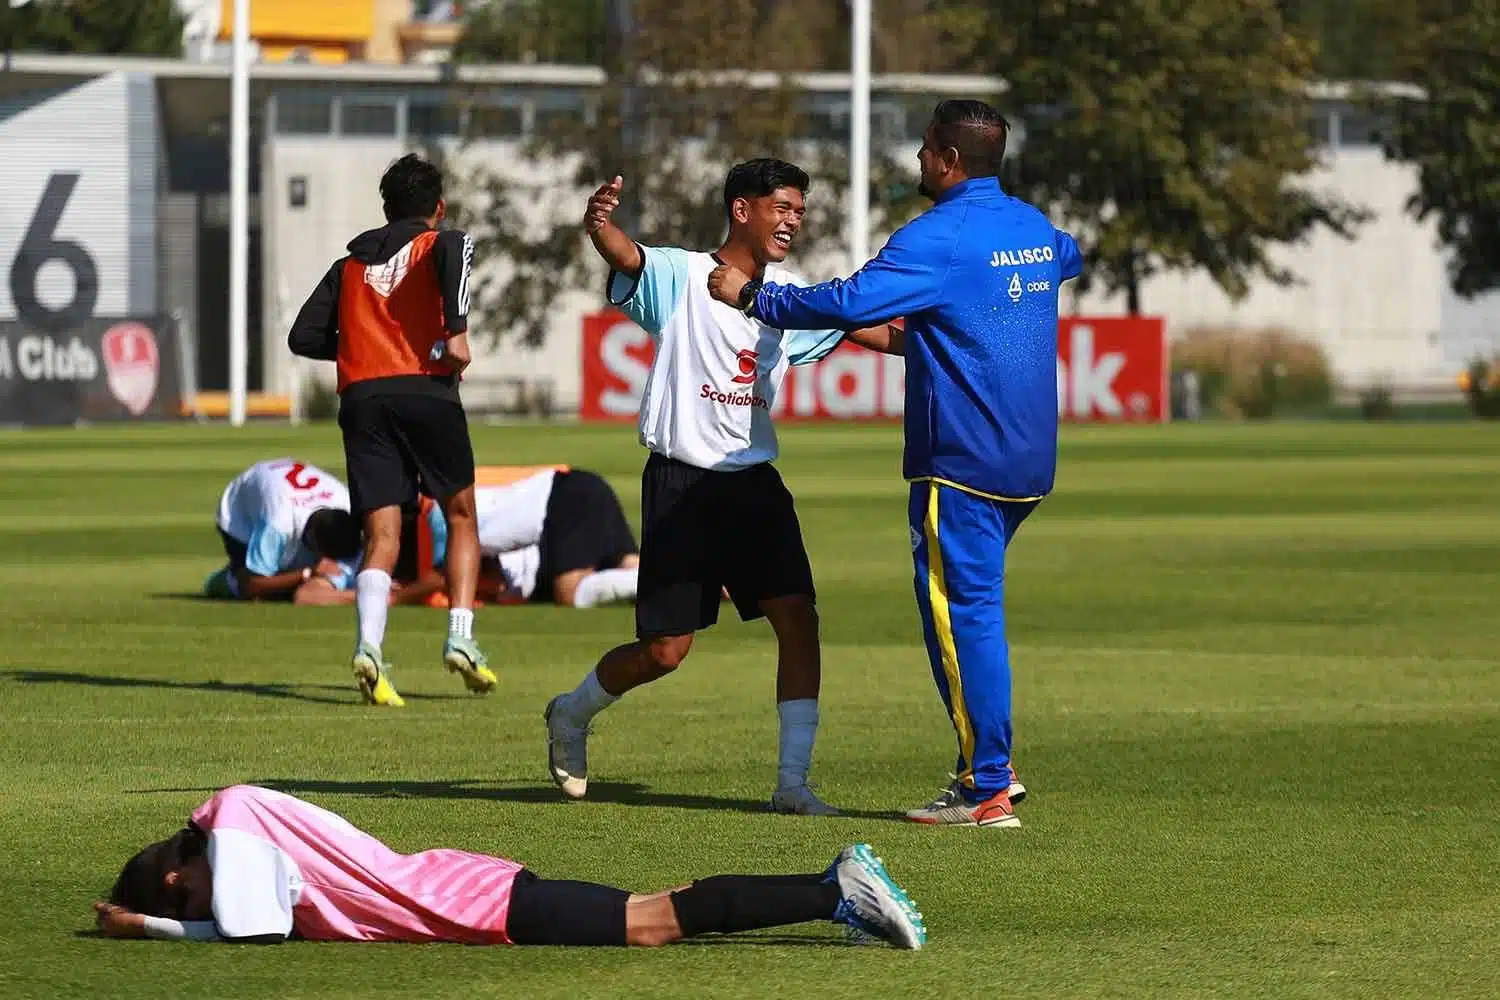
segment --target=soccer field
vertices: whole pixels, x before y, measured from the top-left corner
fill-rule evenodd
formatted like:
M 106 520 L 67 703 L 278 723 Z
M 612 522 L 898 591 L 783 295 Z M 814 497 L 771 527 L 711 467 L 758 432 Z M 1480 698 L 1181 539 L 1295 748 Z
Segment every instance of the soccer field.
M 396 712 L 361 706 L 349 674 L 353 610 L 207 604 L 191 596 L 223 557 L 211 518 L 222 485 L 253 461 L 287 453 L 343 470 L 336 427 L 183 427 L 16 433 L 0 435 L 0 615 L 6 640 L 0 672 L 0 997 L 485 997 L 1493 997 L 1500 993 L 1500 439 L 1488 425 L 1282 425 L 1068 430 L 1056 494 L 1021 529 L 1008 570 L 1019 770 L 1030 791 L 1019 831 L 920 828 L 892 818 L 944 785 L 954 743 L 917 636 L 897 428 L 783 429 L 781 467 L 797 498 L 821 592 L 826 687 L 813 782 L 850 816 L 816 820 L 763 813 L 774 775 L 773 644 L 765 623 L 726 622 L 704 636 L 678 675 L 629 696 L 596 721 L 589 802 L 565 803 L 546 777 L 542 706 L 632 629 L 630 609 L 482 608 L 476 626 L 503 684 L 490 698 L 471 698 L 439 664 L 442 612 L 396 608 L 386 651 L 408 706 Z M 660 889 L 718 872 L 820 871 L 843 844 L 870 841 L 925 912 L 932 937 L 922 953 L 846 945 L 833 925 L 691 942 L 656 951 L 293 943 L 269 948 L 96 939 L 90 911 L 134 849 L 173 832 L 212 789 L 241 781 L 271 785 L 333 809 L 403 851 L 446 845 L 514 857 L 544 874 Z M 480 427 L 474 433 L 483 463 L 567 462 L 609 475 L 635 518 L 641 453 L 630 428 Z

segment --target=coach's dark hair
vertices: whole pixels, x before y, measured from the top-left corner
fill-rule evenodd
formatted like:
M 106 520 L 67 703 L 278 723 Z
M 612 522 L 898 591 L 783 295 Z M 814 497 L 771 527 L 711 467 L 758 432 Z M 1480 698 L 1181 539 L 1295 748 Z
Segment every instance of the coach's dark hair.
M 944 100 L 937 105 L 932 118 L 933 138 L 938 153 L 947 148 L 957 149 L 964 172 L 968 177 L 983 177 L 998 176 L 1005 153 L 1010 123 L 993 107 L 982 101 L 970 99 Z
M 795 188 L 805 195 L 810 187 L 810 176 L 801 168 L 784 160 L 764 158 L 751 160 L 735 165 L 727 175 L 723 191 L 723 203 L 726 216 L 731 216 L 733 202 L 740 198 L 755 198 L 768 196 L 782 188 Z
M 206 838 L 198 828 L 189 825 L 169 839 L 148 845 L 127 862 L 110 892 L 110 903 L 144 915 L 182 919 L 185 894 L 174 892 L 165 885 L 165 877 L 168 872 L 179 869 L 189 861 L 204 854 L 206 850 Z
M 349 511 L 332 508 L 324 508 L 313 512 L 308 518 L 303 533 L 303 543 L 317 556 L 335 559 L 353 558 L 361 552 L 361 530 L 359 520 Z
M 436 214 L 438 202 L 443 196 L 443 180 L 441 170 L 434 164 L 413 153 L 405 155 L 390 165 L 381 178 L 380 189 L 386 218 L 390 222 L 412 219 L 426 219 Z

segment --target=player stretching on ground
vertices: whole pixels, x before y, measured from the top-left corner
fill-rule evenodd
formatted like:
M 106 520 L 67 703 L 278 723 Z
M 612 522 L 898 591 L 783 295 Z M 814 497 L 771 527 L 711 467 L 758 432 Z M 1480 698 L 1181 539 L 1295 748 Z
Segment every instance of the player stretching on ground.
M 539 878 L 518 862 L 446 848 L 403 856 L 333 813 L 288 795 L 250 785 L 222 789 L 194 812 L 188 826 L 168 840 L 149 845 L 127 863 L 107 902 L 95 903 L 97 926 L 109 936 L 272 942 L 288 939 L 538 945 L 657 946 L 708 933 L 730 933 L 805 922 L 830 921 L 845 925 L 851 936 L 877 938 L 903 949 L 919 949 L 927 937 L 921 915 L 866 844 L 845 848 L 824 873 L 780 876 L 719 875 L 673 891 L 644 896 L 597 884 Z
M 584 223 L 597 251 L 611 268 L 607 297 L 655 339 L 656 351 L 639 416 L 639 440 L 650 452 L 642 477 L 642 532 L 636 617 L 637 640 L 610 650 L 573 692 L 555 697 L 546 708 L 551 775 L 567 796 L 577 799 L 587 795 L 587 729 L 594 716 L 630 690 L 672 673 L 688 654 L 696 631 L 715 624 L 723 587 L 744 620 L 767 617 L 778 639 L 777 703 L 780 722 L 779 775 L 770 806 L 779 812 L 826 815 L 838 812 L 811 792 L 807 780 L 819 716 L 820 648 L 812 573 L 792 498 L 773 464 L 778 446 L 770 412 L 788 366 L 811 363 L 827 355 L 844 336 L 840 332 L 785 333 L 710 299 L 706 277 L 721 261 L 788 283 L 802 283 L 781 265 L 802 222 L 809 176 L 793 164 L 764 158 L 737 165 L 729 173 L 722 193 L 730 234 L 717 254 L 639 245 L 610 221 L 623 183 L 618 177 L 592 195 Z
M 511 553 L 525 553 L 506 568 L 518 569 L 527 586 L 517 585 L 527 599 L 584 609 L 634 598 L 637 590 L 638 547 L 618 497 L 604 478 L 584 469 L 542 469 L 509 484 L 476 487 L 476 503 L 482 556 L 500 559 Z M 433 566 L 442 566 L 445 557 L 447 528 L 441 512 L 434 506 L 428 510 L 426 524 L 433 547 Z
M 320 468 L 288 457 L 257 463 L 231 481 L 221 495 L 215 520 L 229 563 L 204 583 L 207 596 L 257 600 L 288 600 L 314 582 L 325 580 L 335 588 L 346 585 L 360 547 L 359 525 L 348 512 L 349 493 L 341 481 Z
M 487 693 L 497 682 L 472 636 L 473 606 L 480 556 L 474 500 L 475 462 L 457 382 L 470 360 L 467 326 L 473 243 L 463 232 L 436 230 L 446 211 L 439 168 L 412 154 L 389 166 L 379 183 L 388 225 L 362 234 L 349 243 L 349 255 L 335 262 L 304 305 L 288 336 L 290 350 L 304 357 L 336 361 L 341 425 L 354 511 L 362 518 L 366 542 L 363 561 L 356 583 L 358 638 L 352 665 L 363 696 L 371 704 L 399 706 L 402 702 L 390 679 L 381 653 L 402 525 L 402 505 L 414 502 L 419 491 L 442 504 L 449 527 L 448 591 L 450 598 L 449 628 L 442 659 L 474 693 Z

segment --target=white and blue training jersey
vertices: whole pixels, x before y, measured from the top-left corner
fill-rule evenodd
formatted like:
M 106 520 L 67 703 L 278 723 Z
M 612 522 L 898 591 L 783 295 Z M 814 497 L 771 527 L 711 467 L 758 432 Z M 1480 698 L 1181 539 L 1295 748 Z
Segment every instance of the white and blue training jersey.
M 292 458 L 281 458 L 258 463 L 231 481 L 220 497 L 216 522 L 221 531 L 247 546 L 246 569 L 254 576 L 269 576 L 317 563 L 316 556 L 301 543 L 308 517 L 318 509 L 331 508 L 349 511 L 350 501 L 348 490 L 340 480 L 324 470 Z M 353 565 L 343 566 L 352 578 Z
M 715 255 L 676 248 L 641 247 L 645 266 L 638 280 L 614 271 L 608 280 L 608 300 L 654 338 L 656 350 L 644 391 L 639 417 L 640 444 L 657 453 L 704 469 L 737 469 L 775 460 L 778 448 L 771 412 L 788 367 L 816 362 L 832 351 L 845 336 L 838 330 L 788 331 L 772 327 L 710 297 L 707 277 L 718 264 Z M 770 264 L 763 278 L 769 282 L 802 286 L 807 283 L 785 268 Z

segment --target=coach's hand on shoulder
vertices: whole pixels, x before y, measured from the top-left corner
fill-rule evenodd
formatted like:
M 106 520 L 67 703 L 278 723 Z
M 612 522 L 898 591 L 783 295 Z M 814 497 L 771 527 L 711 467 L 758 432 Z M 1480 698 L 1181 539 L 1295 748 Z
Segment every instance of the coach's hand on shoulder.
M 730 265 L 719 265 L 710 274 L 708 280 L 708 290 L 713 298 L 735 308 L 739 308 L 739 297 L 746 284 L 750 281 L 749 277 Z
M 620 192 L 623 186 L 623 177 L 616 175 L 612 181 L 600 187 L 589 200 L 584 219 L 586 233 L 594 234 L 604 227 L 610 220 L 612 213 L 620 204 Z

